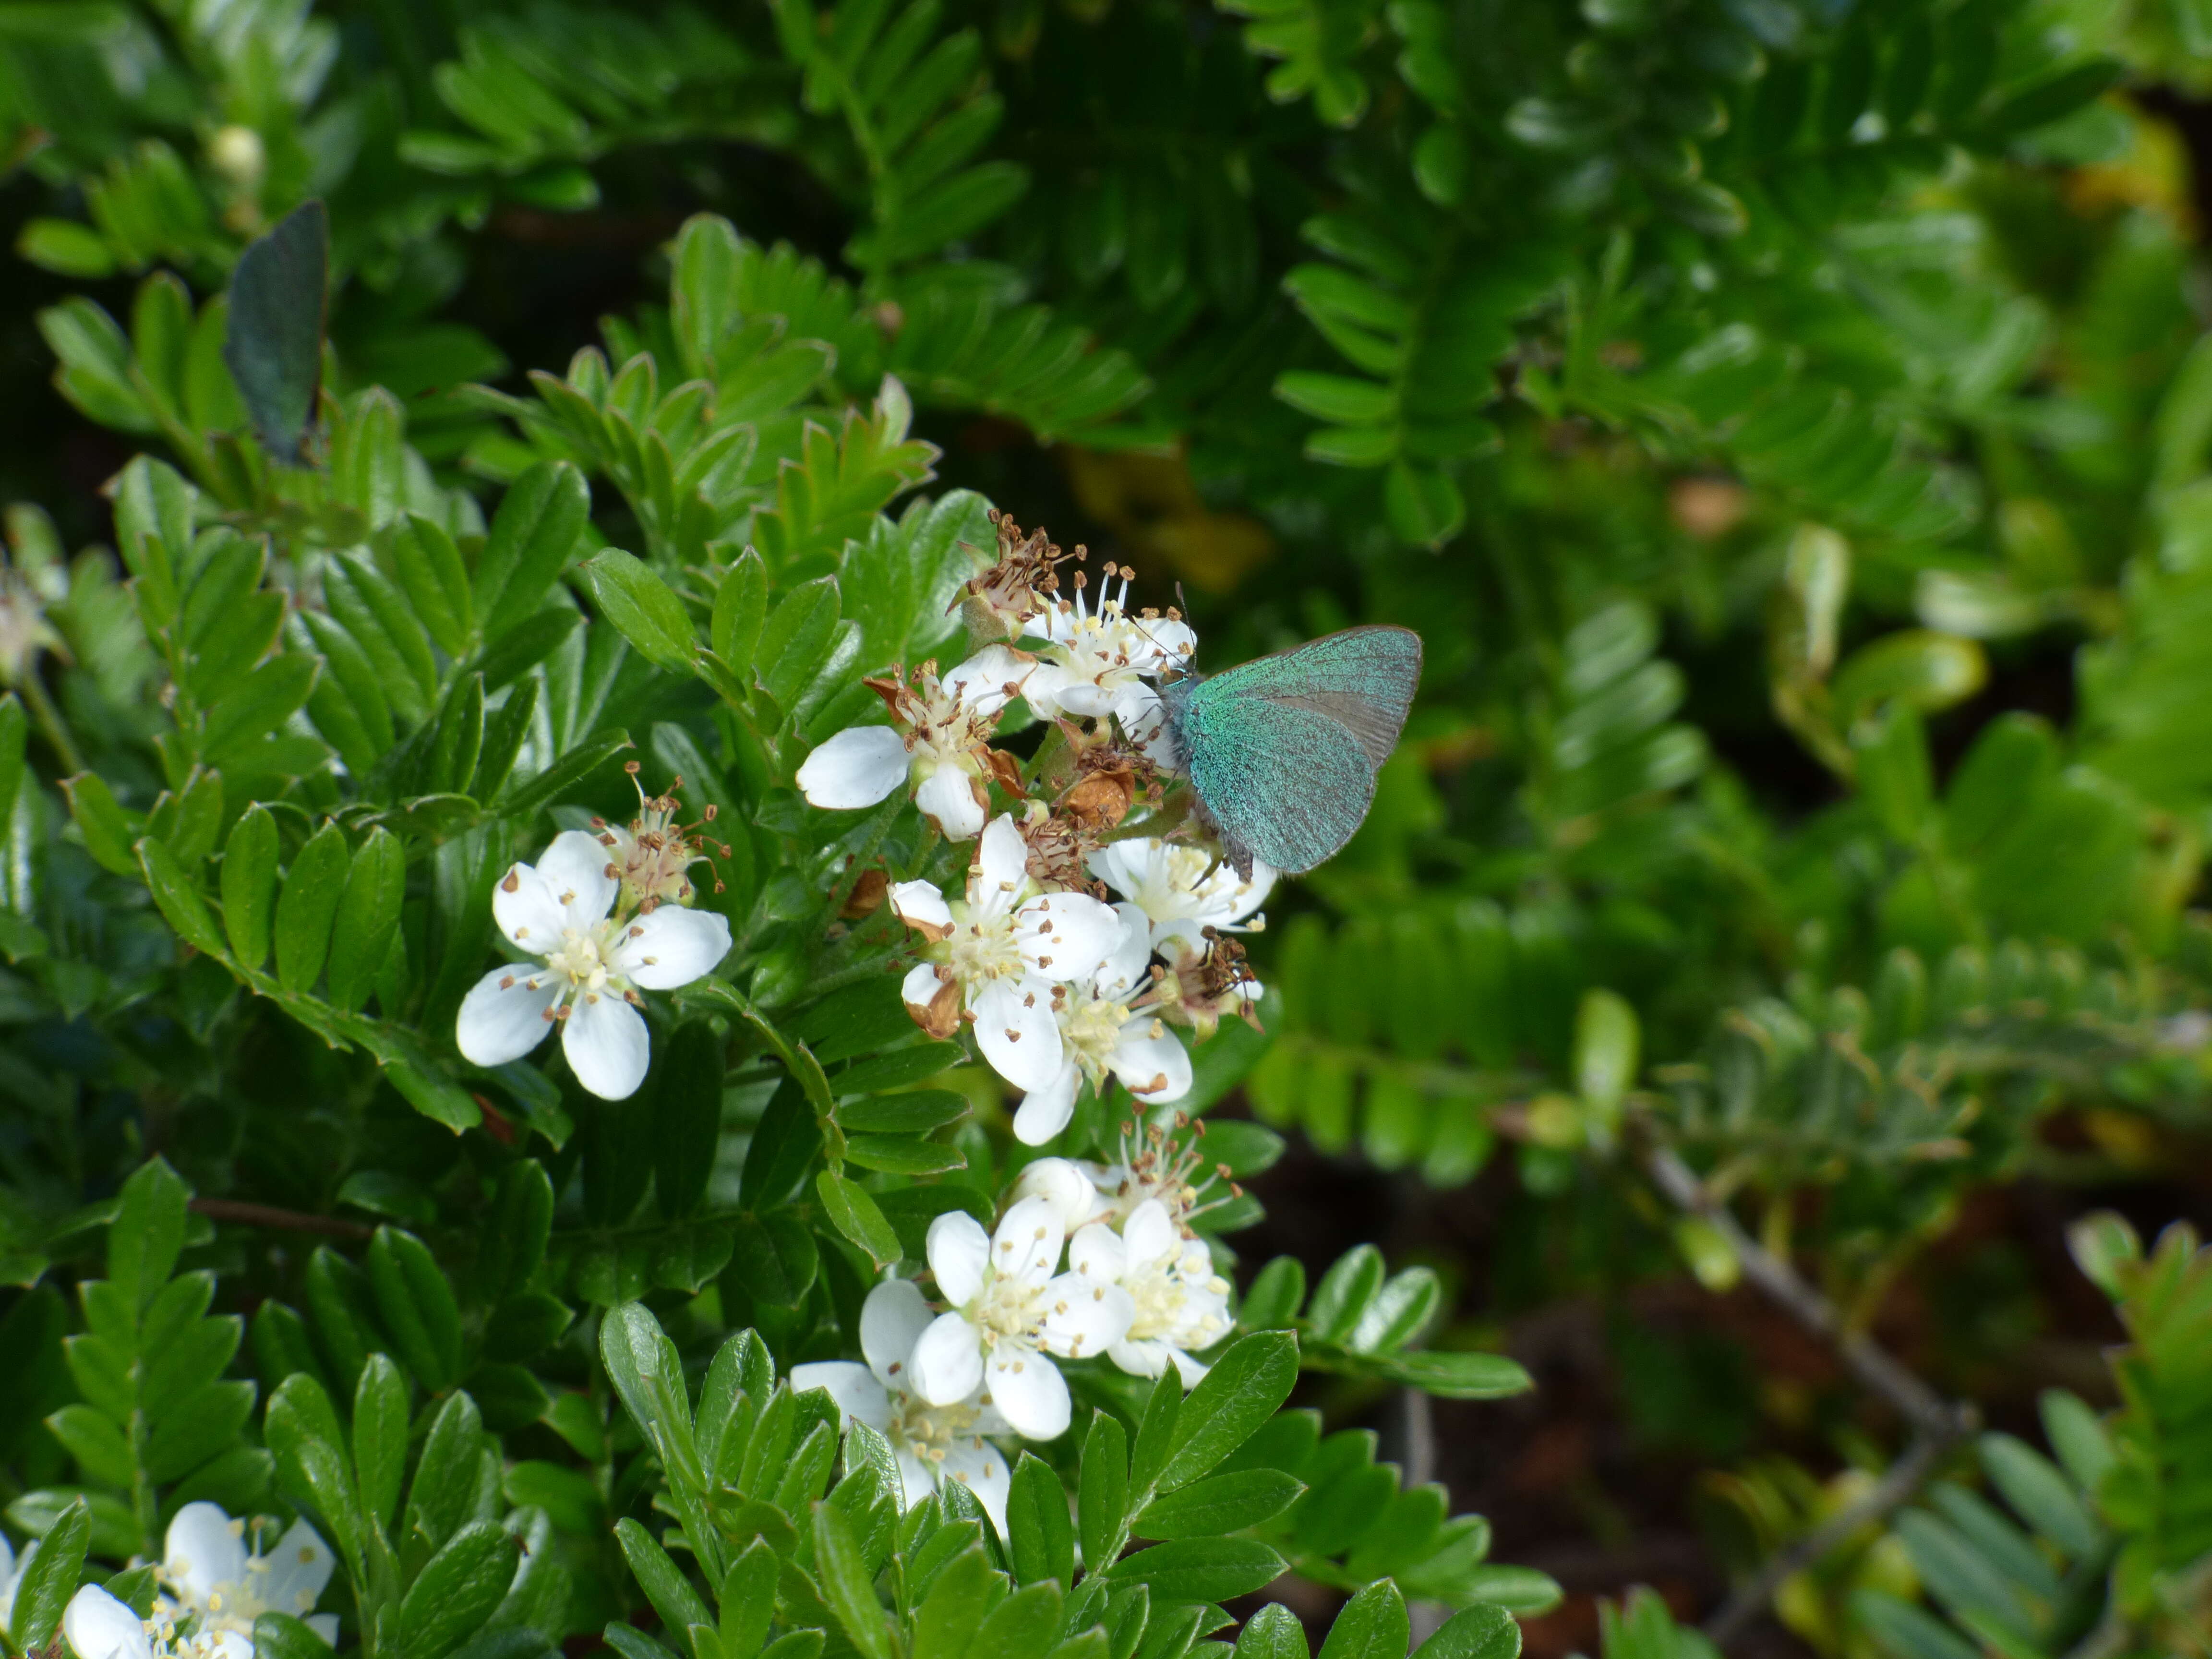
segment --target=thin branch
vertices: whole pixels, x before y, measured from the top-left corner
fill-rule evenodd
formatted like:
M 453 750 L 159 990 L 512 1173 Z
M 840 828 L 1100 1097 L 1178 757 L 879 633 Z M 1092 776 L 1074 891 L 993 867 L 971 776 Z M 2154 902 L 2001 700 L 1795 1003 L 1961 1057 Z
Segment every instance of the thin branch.
M 1808 1329 L 1829 1342 L 1857 1380 L 1892 1405 L 1921 1436 L 1948 1440 L 1976 1427 L 1978 1419 L 1972 1406 L 1951 1404 L 1863 1334 L 1848 1329 L 1833 1304 L 1786 1262 L 1765 1249 L 1742 1226 L 1730 1209 L 1711 1195 L 1694 1173 L 1668 1146 L 1655 1145 L 1646 1152 L 1645 1167 L 1662 1192 L 1680 1207 L 1705 1221 L 1726 1239 L 1747 1276 Z
M 1849 1328 L 1830 1300 L 1802 1279 L 1788 1261 L 1765 1249 L 1670 1147 L 1654 1142 L 1647 1146 L 1644 1163 L 1655 1184 L 1678 1206 L 1713 1227 L 1729 1244 L 1747 1278 L 1810 1331 L 1830 1344 L 1855 1378 L 1892 1406 L 1912 1426 L 1911 1443 L 1864 1498 L 1769 1560 L 1754 1577 L 1737 1589 L 1704 1628 L 1716 1644 L 1725 1645 L 1765 1609 L 1782 1583 L 1869 1525 L 1878 1524 L 1912 1498 L 1951 1446 L 1978 1427 L 1979 1414 L 1971 1404 L 1950 1402 L 1865 1334 Z
M 315 1234 L 356 1242 L 368 1240 L 374 1235 L 374 1227 L 344 1218 L 294 1211 L 248 1201 L 212 1198 L 195 1198 L 190 1201 L 190 1210 L 217 1222 L 268 1229 Z

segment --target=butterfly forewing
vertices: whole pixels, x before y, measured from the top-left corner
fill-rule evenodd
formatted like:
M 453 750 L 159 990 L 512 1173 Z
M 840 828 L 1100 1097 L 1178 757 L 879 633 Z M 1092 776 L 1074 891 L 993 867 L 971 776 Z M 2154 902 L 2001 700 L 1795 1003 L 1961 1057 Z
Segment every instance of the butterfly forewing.
M 1290 872 L 1310 869 L 1334 854 L 1357 830 L 1373 799 L 1375 774 L 1394 749 L 1419 679 L 1422 648 L 1417 635 L 1393 627 L 1353 629 L 1236 668 L 1202 682 L 1188 695 L 1182 741 L 1192 780 L 1240 866 L 1253 855 Z

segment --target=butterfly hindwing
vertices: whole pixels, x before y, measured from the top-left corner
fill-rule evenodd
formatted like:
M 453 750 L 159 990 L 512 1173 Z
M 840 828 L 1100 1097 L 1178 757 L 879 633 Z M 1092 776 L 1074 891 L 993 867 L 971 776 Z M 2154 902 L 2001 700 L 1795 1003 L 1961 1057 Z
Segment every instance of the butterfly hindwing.
M 1375 775 L 1395 744 L 1418 681 L 1422 653 L 1418 635 L 1396 627 L 1353 629 L 1225 672 L 1200 683 L 1176 702 L 1183 712 L 1182 741 L 1191 778 L 1240 868 L 1255 855 L 1286 872 L 1308 870 L 1334 854 L 1355 832 L 1373 799 Z
M 1341 724 L 1310 708 L 1277 707 L 1262 699 L 1202 704 L 1192 711 L 1195 726 L 1188 756 L 1192 782 L 1214 819 L 1233 865 L 1247 874 L 1254 856 L 1288 873 L 1307 871 L 1334 855 L 1357 830 L 1373 799 L 1375 770 L 1360 740 Z

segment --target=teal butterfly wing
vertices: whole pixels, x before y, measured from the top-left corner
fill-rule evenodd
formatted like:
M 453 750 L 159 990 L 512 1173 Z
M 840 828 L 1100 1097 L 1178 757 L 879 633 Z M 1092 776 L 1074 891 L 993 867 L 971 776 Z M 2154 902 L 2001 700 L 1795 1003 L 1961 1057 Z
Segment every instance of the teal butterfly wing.
M 1189 688 L 1169 687 L 1170 717 L 1192 783 L 1218 827 L 1232 864 L 1246 874 L 1255 857 L 1289 873 L 1310 869 L 1336 853 L 1358 828 L 1373 800 L 1376 774 L 1395 747 L 1419 680 L 1422 651 L 1418 635 L 1400 628 L 1369 627 L 1350 629 L 1203 679 Z

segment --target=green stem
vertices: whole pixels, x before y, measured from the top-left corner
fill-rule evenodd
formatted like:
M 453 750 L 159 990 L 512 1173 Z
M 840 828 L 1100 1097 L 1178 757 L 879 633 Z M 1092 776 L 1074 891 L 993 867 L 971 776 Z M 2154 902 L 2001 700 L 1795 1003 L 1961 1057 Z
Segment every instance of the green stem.
M 45 689 L 34 662 L 28 666 L 19 688 L 34 718 L 61 762 L 64 775 L 73 775 L 88 770 L 86 763 L 70 735 L 58 709 Z

